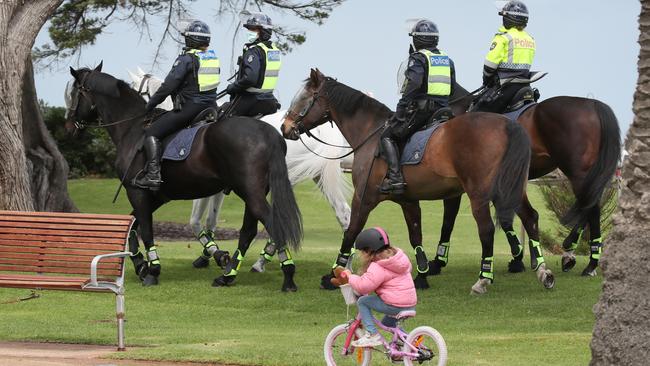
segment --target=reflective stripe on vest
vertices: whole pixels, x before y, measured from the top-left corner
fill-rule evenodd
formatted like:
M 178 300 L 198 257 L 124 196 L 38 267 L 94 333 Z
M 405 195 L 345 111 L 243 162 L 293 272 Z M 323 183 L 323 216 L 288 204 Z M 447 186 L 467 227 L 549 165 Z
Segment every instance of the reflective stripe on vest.
M 245 90 L 252 93 L 272 93 L 276 86 L 281 66 L 281 57 L 280 50 L 272 42 L 271 48 L 267 47 L 264 43 L 259 43 L 255 45 L 258 46 L 263 50 L 265 57 L 265 72 L 262 84 L 260 88 L 249 87 Z
M 202 92 L 211 91 L 217 88 L 220 82 L 220 61 L 213 50 L 202 51 L 193 49 L 188 51 L 188 52 L 196 55 L 199 59 L 200 66 L 198 72 L 198 77 L 199 91 Z
M 427 94 L 434 96 L 449 96 L 451 93 L 451 70 L 449 57 L 444 52 L 440 51 L 436 54 L 426 49 L 423 49 L 418 51 L 426 56 L 428 63 L 428 79 Z

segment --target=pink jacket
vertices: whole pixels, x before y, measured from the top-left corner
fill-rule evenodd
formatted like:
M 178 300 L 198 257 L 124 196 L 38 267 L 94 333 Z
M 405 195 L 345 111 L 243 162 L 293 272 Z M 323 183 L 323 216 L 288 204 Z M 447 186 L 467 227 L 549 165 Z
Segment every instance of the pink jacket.
M 348 275 L 349 283 L 354 290 L 361 294 L 368 294 L 374 291 L 386 304 L 398 307 L 409 307 L 417 305 L 417 295 L 411 275 L 412 265 L 406 254 L 401 250 L 397 248 L 397 253 L 393 256 L 387 259 L 372 262 L 365 273 L 360 276 L 352 274 Z

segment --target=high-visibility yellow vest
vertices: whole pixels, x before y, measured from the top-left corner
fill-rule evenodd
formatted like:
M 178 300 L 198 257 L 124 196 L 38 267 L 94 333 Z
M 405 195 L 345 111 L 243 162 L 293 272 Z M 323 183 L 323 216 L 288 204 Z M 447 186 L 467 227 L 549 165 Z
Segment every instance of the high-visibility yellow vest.
M 220 82 L 220 61 L 213 50 L 202 51 L 196 49 L 192 49 L 186 52 L 196 55 L 199 59 L 198 81 L 199 91 L 204 92 L 216 90 Z
M 423 49 L 418 51 L 426 56 L 428 64 L 428 79 L 427 94 L 434 96 L 449 96 L 451 93 L 451 72 L 450 59 L 444 52 L 440 51 L 437 54 L 427 49 Z
M 517 81 L 517 76 L 527 75 L 531 68 L 535 54 L 536 47 L 534 39 L 526 32 L 513 27 L 509 29 L 501 27 L 492 42 L 490 50 L 485 59 L 485 65 L 493 69 L 497 69 L 501 83 L 508 81 Z
M 255 45 L 262 49 L 265 56 L 265 70 L 263 82 L 260 88 L 249 87 L 245 90 L 252 93 L 272 93 L 276 86 L 281 66 L 281 53 L 274 43 L 272 43 L 270 48 L 261 42 Z

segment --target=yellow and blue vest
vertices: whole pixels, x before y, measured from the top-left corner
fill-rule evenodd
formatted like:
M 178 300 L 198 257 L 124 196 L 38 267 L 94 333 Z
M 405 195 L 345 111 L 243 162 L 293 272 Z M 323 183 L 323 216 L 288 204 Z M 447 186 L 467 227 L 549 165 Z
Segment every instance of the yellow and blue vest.
M 433 96 L 449 96 L 451 93 L 451 72 L 450 59 L 444 52 L 434 53 L 431 51 L 426 49 L 422 49 L 417 52 L 424 54 L 428 64 L 428 73 L 427 94 Z
M 195 49 L 187 50 L 187 53 L 193 54 L 198 57 L 200 66 L 198 72 L 198 86 L 200 92 L 206 92 L 216 90 L 220 82 L 220 62 L 214 51 L 212 50 L 203 51 Z
M 266 46 L 263 42 L 261 42 L 255 45 L 263 51 L 265 63 L 265 71 L 262 85 L 258 88 L 250 87 L 245 90 L 252 93 L 271 93 L 275 89 L 278 79 L 281 66 L 281 52 L 273 42 L 270 48 Z
M 529 72 L 535 55 L 536 47 L 534 39 L 526 32 L 513 27 L 509 29 L 501 27 L 492 42 L 489 53 L 487 54 L 484 65 L 492 69 L 496 69 L 501 83 L 523 81 L 527 81 Z

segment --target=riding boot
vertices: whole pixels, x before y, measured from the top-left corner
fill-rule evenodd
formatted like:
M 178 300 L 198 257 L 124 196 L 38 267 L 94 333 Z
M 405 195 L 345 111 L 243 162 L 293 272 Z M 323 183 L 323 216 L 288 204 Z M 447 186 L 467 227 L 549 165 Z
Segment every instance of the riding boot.
M 380 192 L 383 193 L 403 194 L 406 186 L 401 172 L 401 168 L 399 164 L 399 153 L 396 144 L 389 138 L 386 137 L 381 139 L 381 146 L 386 162 L 388 165 L 388 171 L 387 178 L 382 183 L 380 187 Z
M 160 142 L 156 137 L 150 136 L 144 140 L 144 148 L 147 161 L 145 165 L 145 174 L 134 179 L 134 185 L 143 188 L 148 188 L 154 190 L 159 189 L 161 182 L 162 184 L 160 167 L 161 151 Z

